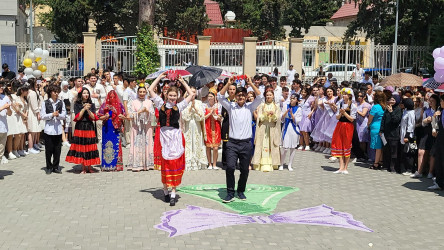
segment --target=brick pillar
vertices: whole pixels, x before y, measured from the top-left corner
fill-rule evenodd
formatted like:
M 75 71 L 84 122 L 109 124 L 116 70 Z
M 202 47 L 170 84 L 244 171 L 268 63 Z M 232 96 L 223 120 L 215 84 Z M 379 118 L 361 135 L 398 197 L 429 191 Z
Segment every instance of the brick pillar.
M 303 38 L 289 38 L 290 45 L 290 49 L 289 53 L 290 55 L 290 64 L 293 64 L 295 71 L 301 75 L 302 70 L 303 54 Z
M 89 70 L 92 68 L 96 68 L 96 47 L 97 33 L 93 32 L 83 32 L 84 42 L 84 74 L 91 71 Z
M 198 65 L 205 66 L 210 66 L 210 44 L 211 36 L 199 36 L 197 37 L 198 39 Z
M 247 74 L 251 77 L 255 75 L 256 73 L 256 49 L 257 37 L 244 37 L 243 40 L 244 49 L 243 60 L 243 74 Z

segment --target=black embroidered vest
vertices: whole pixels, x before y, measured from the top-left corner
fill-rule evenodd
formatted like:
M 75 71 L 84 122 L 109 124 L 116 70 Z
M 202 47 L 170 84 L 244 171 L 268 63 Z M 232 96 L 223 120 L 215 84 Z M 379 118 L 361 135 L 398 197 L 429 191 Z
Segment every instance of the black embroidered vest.
M 179 125 L 180 113 L 177 107 L 178 106 L 175 106 L 170 109 L 166 108 L 166 105 L 164 104 L 159 111 L 159 119 L 160 127 L 165 127 L 163 126 L 172 127 L 179 129 Z
M 48 100 L 45 101 L 46 114 L 49 114 L 55 112 L 53 108 L 52 102 L 51 102 L 49 98 Z M 62 107 L 63 105 L 62 101 L 58 100 L 57 100 L 56 105 L 56 109 L 61 115 L 62 111 Z

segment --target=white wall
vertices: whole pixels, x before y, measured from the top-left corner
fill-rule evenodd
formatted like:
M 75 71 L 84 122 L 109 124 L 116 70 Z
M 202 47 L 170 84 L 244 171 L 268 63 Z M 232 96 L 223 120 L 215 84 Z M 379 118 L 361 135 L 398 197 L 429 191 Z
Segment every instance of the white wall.
M 15 34 L 16 34 L 15 29 L 15 22 L 16 16 L 9 16 L 1 15 L 0 18 L 0 44 L 14 44 L 16 39 Z
M 0 15 L 13 15 L 13 16 L 17 15 L 18 1 L 19 0 L 0 0 L 1 4 L 0 13 Z

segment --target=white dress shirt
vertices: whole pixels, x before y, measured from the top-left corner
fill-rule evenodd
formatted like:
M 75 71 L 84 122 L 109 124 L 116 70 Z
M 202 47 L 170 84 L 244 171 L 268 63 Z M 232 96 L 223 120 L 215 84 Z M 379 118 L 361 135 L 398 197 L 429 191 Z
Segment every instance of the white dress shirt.
M 287 73 L 287 83 L 291 83 L 290 84 L 293 82 L 296 72 L 297 74 L 296 70 L 292 69 L 294 70 L 288 70 Z
M 56 111 L 56 106 L 58 102 L 62 102 L 62 111 L 57 117 L 53 117 L 53 113 L 46 114 L 46 108 L 45 106 L 46 102 L 43 102 L 41 107 L 40 114 L 41 119 L 46 121 L 44 131 L 45 134 L 50 135 L 61 135 L 63 130 L 62 125 L 62 120 L 66 120 L 66 109 L 63 101 L 62 101 L 58 99 L 54 102 L 51 97 L 49 100 L 52 105 L 54 112 Z
M 251 139 L 252 135 L 252 114 L 261 103 L 263 99 L 262 95 L 256 96 L 255 100 L 250 103 L 246 103 L 241 107 L 235 102 L 231 102 L 224 96 L 218 93 L 217 98 L 221 104 L 227 111 L 229 115 L 229 138 L 240 140 Z

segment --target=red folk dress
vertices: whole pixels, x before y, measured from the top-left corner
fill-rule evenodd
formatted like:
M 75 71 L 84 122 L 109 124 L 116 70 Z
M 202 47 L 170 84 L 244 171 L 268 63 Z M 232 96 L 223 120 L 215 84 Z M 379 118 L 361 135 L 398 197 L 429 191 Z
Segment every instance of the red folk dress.
M 205 143 L 206 147 L 208 147 L 215 148 L 220 146 L 221 142 L 221 121 L 215 119 L 214 115 L 210 115 L 205 121 L 205 133 L 206 131 Z M 216 114 L 219 115 L 221 114 L 221 105 L 217 103 L 213 106 L 216 108 Z M 211 107 L 207 104 L 205 110 L 205 116 L 212 112 L 212 111 Z

